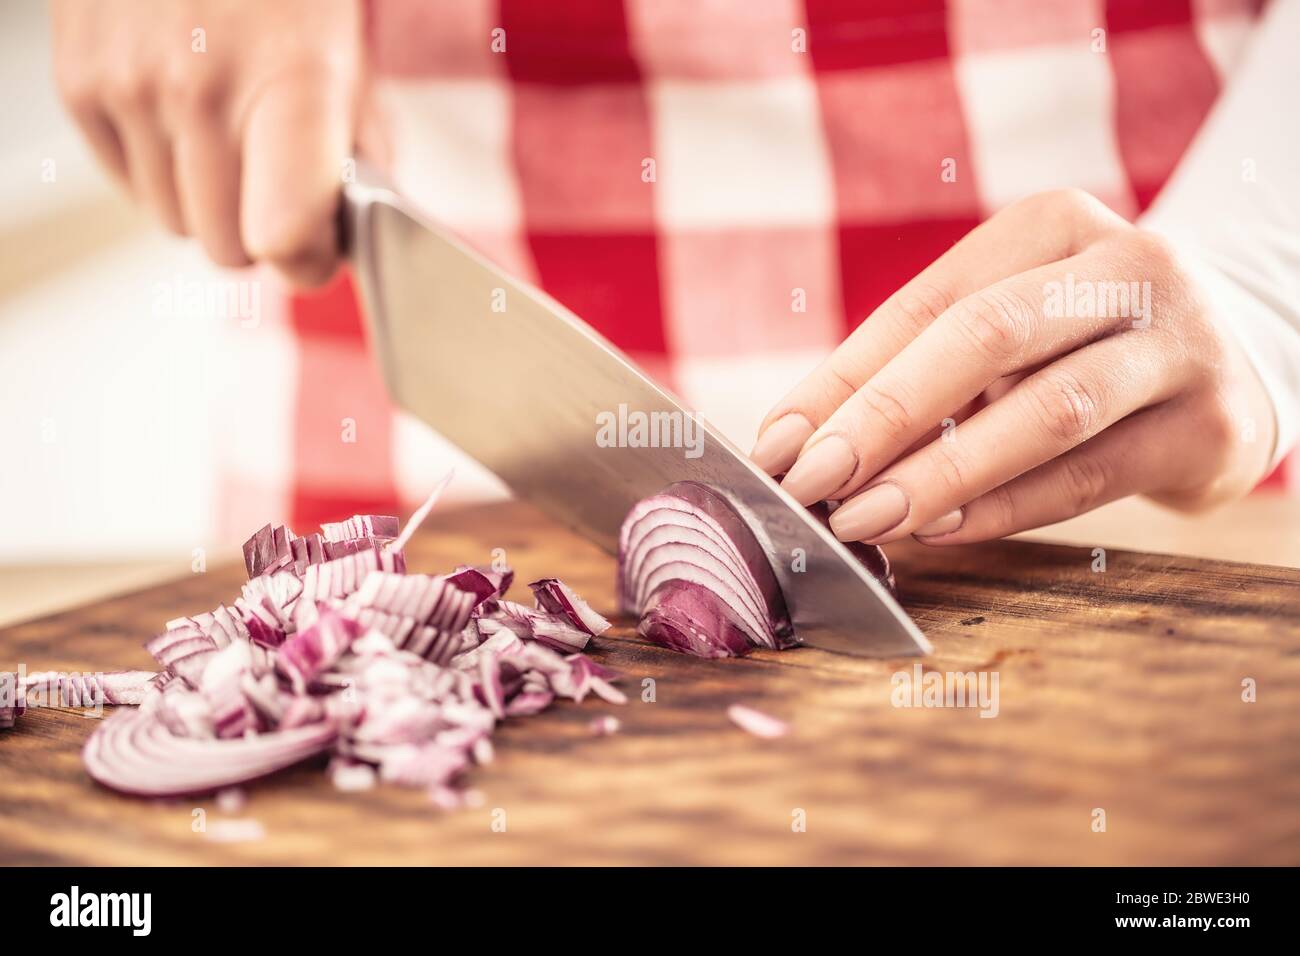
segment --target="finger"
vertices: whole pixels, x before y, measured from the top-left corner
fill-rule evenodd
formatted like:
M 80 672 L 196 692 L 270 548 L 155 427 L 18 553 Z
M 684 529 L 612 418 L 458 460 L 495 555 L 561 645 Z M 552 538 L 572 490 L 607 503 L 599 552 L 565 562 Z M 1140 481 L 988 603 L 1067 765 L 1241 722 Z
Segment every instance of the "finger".
M 126 186 L 130 185 L 128 169 L 122 144 L 106 112 L 96 102 L 86 98 L 75 101 L 69 100 L 69 111 L 89 143 L 96 158 L 120 183 Z
M 765 418 L 751 457 L 772 475 L 790 468 L 804 442 L 840 405 L 906 345 L 958 300 L 999 280 L 1078 253 L 1098 237 L 1125 226 L 1124 221 L 1098 201 L 1076 190 L 1063 190 L 1035 195 L 1012 205 L 980 224 L 875 310 L 825 361 L 773 407 Z
M 878 543 L 899 539 L 939 520 L 945 528 L 958 520 L 954 513 L 963 505 L 1039 465 L 1064 454 L 1140 408 L 1170 399 L 1183 387 L 1185 374 L 1158 339 L 1135 332 L 1107 339 L 1072 354 L 1023 380 L 1002 398 L 963 423 L 948 439 L 936 441 L 881 473 L 866 491 L 846 501 L 831 517 L 832 529 L 840 539 Z
M 243 248 L 239 226 L 240 182 L 240 159 L 238 147 L 213 118 L 198 115 L 185 123 L 176 137 L 175 161 L 178 195 L 188 229 L 198 240 L 209 257 L 219 265 L 236 268 L 250 264 L 250 260 Z
M 905 455 L 919 451 L 934 441 L 943 439 L 944 435 L 951 434 L 956 427 L 976 414 L 984 406 L 980 400 L 976 400 L 967 404 L 943 419 L 941 423 L 928 431 L 908 448 Z
M 158 122 L 146 92 L 134 90 L 110 103 L 110 112 L 124 152 L 131 189 L 136 198 L 148 205 L 167 228 L 178 234 L 184 234 L 185 229 L 175 185 L 172 149 L 168 135 Z
M 329 279 L 338 264 L 338 240 L 335 217 L 342 180 L 341 170 L 351 148 L 351 95 L 343 85 L 327 77 L 317 82 L 282 82 L 267 88 L 252 108 L 245 129 L 243 148 L 243 188 L 239 212 L 243 247 L 253 259 L 269 261 L 297 285 L 319 285 Z
M 1176 427 L 1177 411 L 1173 405 L 1161 405 L 1134 415 L 1060 457 L 1046 463 L 966 504 L 952 530 L 929 535 L 915 534 L 925 544 L 948 545 L 971 543 L 1001 537 L 1065 520 L 1120 498 L 1149 491 L 1177 480 L 1184 458 L 1180 453 L 1189 438 Z
M 105 46 L 94 17 L 88 15 L 83 5 L 72 2 L 53 2 L 49 12 L 52 29 L 52 48 L 55 84 L 62 100 L 89 143 L 98 161 L 121 183 L 128 184 L 126 161 L 120 141 L 104 105 L 104 89 L 97 76 L 92 51 L 102 51 Z
M 934 322 L 849 398 L 815 431 L 782 484 L 803 505 L 828 497 L 842 499 L 854 493 L 953 410 L 973 400 L 1000 379 L 1082 347 L 1130 324 L 1149 307 L 1149 284 L 1137 286 L 1136 302 L 1128 302 L 1129 283 L 1123 283 L 1126 301 L 1118 301 L 1119 283 L 1109 278 L 1124 273 L 1115 253 L 1094 250 L 1005 279 L 961 300 Z M 1046 308 L 1048 285 L 1095 288 L 1103 284 L 1117 289 L 1117 308 L 1081 310 L 1084 315 L 1066 317 Z

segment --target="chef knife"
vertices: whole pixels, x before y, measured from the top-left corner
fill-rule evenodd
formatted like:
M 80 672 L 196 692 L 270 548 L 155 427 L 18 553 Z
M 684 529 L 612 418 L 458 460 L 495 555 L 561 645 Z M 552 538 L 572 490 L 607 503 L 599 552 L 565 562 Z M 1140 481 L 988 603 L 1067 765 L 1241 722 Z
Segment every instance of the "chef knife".
M 772 559 L 800 643 L 838 652 L 883 657 L 929 653 L 930 644 L 889 593 L 830 532 L 715 429 L 663 389 L 587 324 L 540 290 L 511 277 L 423 217 L 373 173 L 363 168 L 345 190 L 342 220 L 343 238 L 361 289 L 368 331 L 392 399 L 497 474 L 517 494 L 613 554 L 621 521 L 633 504 L 679 480 L 696 480 L 724 493 L 753 527 Z

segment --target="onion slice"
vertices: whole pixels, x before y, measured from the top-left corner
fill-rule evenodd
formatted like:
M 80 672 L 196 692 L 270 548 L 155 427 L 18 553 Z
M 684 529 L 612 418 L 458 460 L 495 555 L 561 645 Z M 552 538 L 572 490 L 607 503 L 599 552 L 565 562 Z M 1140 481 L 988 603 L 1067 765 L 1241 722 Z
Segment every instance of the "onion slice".
M 444 491 L 454 478 L 454 468 L 449 470 L 436 486 L 428 498 L 413 514 L 397 538 L 388 545 L 388 549 L 394 551 L 402 551 L 415 532 L 431 512 Z
M 208 792 L 251 780 L 289 766 L 328 749 L 336 737 L 335 727 L 327 722 L 228 740 L 181 737 L 171 732 L 153 713 L 142 710 L 121 710 L 108 719 L 91 735 L 83 751 L 83 761 L 93 779 L 118 791 L 143 796 L 174 796 Z
M 742 704 L 733 704 L 727 708 L 727 715 L 738 727 L 755 736 L 766 739 L 775 739 L 785 736 L 789 730 L 789 724 L 768 714 Z
M 611 625 L 609 621 L 595 611 L 569 587 L 557 579 L 546 578 L 528 584 L 534 595 L 538 607 L 552 614 L 564 616 L 576 627 L 593 636 L 598 636 L 608 630 Z

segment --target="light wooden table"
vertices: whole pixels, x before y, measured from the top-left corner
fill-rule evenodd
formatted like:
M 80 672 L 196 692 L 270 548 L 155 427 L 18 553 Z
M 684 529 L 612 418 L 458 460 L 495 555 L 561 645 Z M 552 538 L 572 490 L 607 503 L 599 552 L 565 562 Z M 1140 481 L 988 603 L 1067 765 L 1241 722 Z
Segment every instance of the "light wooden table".
M 486 802 L 460 812 L 441 814 L 419 792 L 384 786 L 361 794 L 336 792 L 316 760 L 248 787 L 248 802 L 235 819 L 258 821 L 266 836 L 247 842 L 218 842 L 216 823 L 231 816 L 205 796 L 166 802 L 129 799 L 94 785 L 82 768 L 79 749 L 95 723 L 69 711 L 36 707 L 0 738 L 0 863 L 161 864 L 273 863 L 1004 864 L 1295 864 L 1300 861 L 1300 724 L 1300 571 L 1113 550 L 1097 574 L 1088 550 L 1011 540 L 951 550 L 904 543 L 893 550 L 903 605 L 934 644 L 935 653 L 923 660 L 872 660 L 801 649 L 716 662 L 648 646 L 625 621 L 592 643 L 592 655 L 622 674 L 628 704 L 565 703 L 533 718 L 507 721 L 496 738 L 496 761 L 467 774 Z M 230 565 L 0 631 L 4 663 L 78 670 L 151 666 L 140 641 L 169 618 L 230 600 L 245 576 L 241 565 Z M 412 570 L 441 571 L 503 547 L 519 573 L 513 595 L 527 600 L 522 582 L 557 573 L 607 615 L 613 612 L 614 559 L 516 504 L 435 513 L 407 551 Z M 929 676 L 972 671 L 999 677 L 996 720 L 967 709 L 891 706 L 895 676 L 916 668 Z M 740 701 L 790 721 L 792 733 L 780 741 L 751 738 L 727 721 L 726 708 Z M 587 722 L 609 712 L 623 721 L 618 735 L 593 737 Z M 1245 678 L 1258 683 L 1257 702 L 1242 700 Z M 194 831 L 195 809 L 204 809 L 208 829 Z

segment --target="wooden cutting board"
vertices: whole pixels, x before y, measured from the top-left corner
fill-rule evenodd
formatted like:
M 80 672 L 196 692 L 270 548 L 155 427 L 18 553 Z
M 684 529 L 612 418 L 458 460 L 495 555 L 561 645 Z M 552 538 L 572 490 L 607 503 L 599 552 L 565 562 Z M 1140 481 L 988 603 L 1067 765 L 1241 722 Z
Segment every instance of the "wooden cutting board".
M 950 550 L 905 546 L 892 549 L 904 605 L 936 646 L 923 671 L 998 674 L 998 716 L 984 719 L 977 709 L 891 706 L 891 674 L 913 671 L 913 660 L 873 661 L 802 649 L 721 661 L 698 660 L 649 646 L 624 625 L 595 642 L 595 657 L 624 673 L 629 704 L 565 703 L 537 717 L 510 721 L 497 733 L 496 761 L 469 774 L 483 805 L 447 814 L 430 807 L 422 793 L 388 788 L 350 795 L 333 790 L 317 761 L 249 786 L 243 810 L 224 813 L 211 798 L 159 802 L 124 798 L 95 785 L 82 770 L 78 750 L 95 723 L 72 711 L 32 710 L 0 738 L 0 862 L 95 864 L 567 864 L 1129 864 L 1297 864 L 1300 849 L 1300 571 L 1134 553 L 1108 553 L 1103 572 L 1089 550 L 1017 542 Z M 210 608 L 237 595 L 243 568 L 227 567 L 0 631 L 0 668 L 92 670 L 152 665 L 140 644 L 169 618 Z M 517 503 L 436 515 L 408 551 L 412 570 L 441 571 L 503 550 L 518 572 L 515 596 L 536 576 L 559 575 L 604 612 L 613 612 L 613 559 Z M 740 701 L 790 721 L 787 738 L 758 740 L 729 723 L 725 710 Z M 623 722 L 619 735 L 593 737 L 587 723 L 610 712 Z M 245 826 L 229 820 L 256 820 L 266 835 L 246 842 L 220 842 Z M 1242 700 L 1246 680 L 1255 682 L 1255 702 Z

